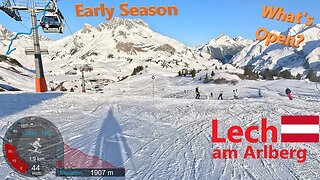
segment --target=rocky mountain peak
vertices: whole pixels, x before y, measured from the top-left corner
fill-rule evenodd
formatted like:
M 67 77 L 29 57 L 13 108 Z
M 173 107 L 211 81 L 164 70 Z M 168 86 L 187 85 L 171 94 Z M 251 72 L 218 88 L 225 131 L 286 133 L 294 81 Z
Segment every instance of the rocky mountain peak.
M 81 29 L 80 32 L 84 34 L 91 33 L 92 31 L 96 31 L 97 29 L 97 28 L 89 24 L 85 23 Z
M 115 29 L 122 26 L 126 28 L 127 29 L 132 29 L 134 27 L 139 27 L 139 26 L 148 28 L 149 27 L 147 23 L 140 19 L 125 19 L 119 18 L 115 17 L 117 18 L 112 18 L 110 21 L 102 23 L 97 26 L 97 28 L 99 31 Z
M 14 34 L 4 26 L 2 25 L 0 25 L 0 39 L 7 39 L 11 38 Z

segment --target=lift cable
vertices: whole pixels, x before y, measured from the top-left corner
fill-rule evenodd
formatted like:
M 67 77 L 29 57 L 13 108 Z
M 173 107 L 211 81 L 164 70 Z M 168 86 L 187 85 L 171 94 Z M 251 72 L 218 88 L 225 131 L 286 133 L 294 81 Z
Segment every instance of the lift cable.
M 40 40 L 42 44 L 44 44 L 50 51 L 54 51 L 48 46 L 47 46 L 43 40 L 42 41 L 40 37 L 39 41 Z M 27 30 L 29 30 L 22 22 L 18 22 Z
M 66 24 L 68 29 L 70 33 L 73 37 L 75 39 L 74 33 L 72 31 L 69 25 L 68 24 L 66 19 L 64 19 L 65 23 Z
M 31 27 L 29 31 L 30 32 L 18 32 L 10 41 L 10 43 L 7 50 L 6 55 L 8 55 L 9 56 L 12 52 L 16 50 L 16 48 L 11 49 L 11 47 L 13 43 L 14 39 L 15 41 L 19 35 L 31 35 L 33 30 L 36 29 L 37 29 L 41 26 L 39 25 L 35 27 Z M 51 3 L 51 1 L 49 1 L 45 7 L 43 13 L 44 17 L 45 16 L 46 10 Z

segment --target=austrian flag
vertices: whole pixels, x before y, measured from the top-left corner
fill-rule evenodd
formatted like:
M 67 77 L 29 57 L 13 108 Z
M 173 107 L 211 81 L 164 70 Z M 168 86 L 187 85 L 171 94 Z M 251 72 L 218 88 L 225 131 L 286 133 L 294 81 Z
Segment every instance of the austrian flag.
M 319 116 L 282 116 L 281 119 L 281 141 L 284 142 L 319 142 Z

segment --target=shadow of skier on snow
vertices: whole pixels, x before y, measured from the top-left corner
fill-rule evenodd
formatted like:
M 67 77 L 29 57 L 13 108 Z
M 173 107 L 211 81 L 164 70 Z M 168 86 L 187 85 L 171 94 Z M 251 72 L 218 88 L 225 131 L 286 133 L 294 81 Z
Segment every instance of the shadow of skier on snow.
M 128 145 L 127 141 L 123 134 L 122 130 L 116 118 L 114 117 L 112 108 L 110 109 L 107 116 L 104 120 L 100 129 L 98 137 L 96 142 L 95 151 L 94 155 L 100 157 L 101 159 L 110 163 L 114 166 L 119 167 L 124 167 L 124 161 L 127 159 L 131 158 L 132 154 L 131 150 Z

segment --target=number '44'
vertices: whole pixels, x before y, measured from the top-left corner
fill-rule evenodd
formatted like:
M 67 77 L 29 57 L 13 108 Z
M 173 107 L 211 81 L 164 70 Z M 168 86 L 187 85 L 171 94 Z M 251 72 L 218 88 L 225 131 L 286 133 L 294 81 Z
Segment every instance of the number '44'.
M 33 165 L 31 169 L 33 171 L 40 171 L 40 165 Z

